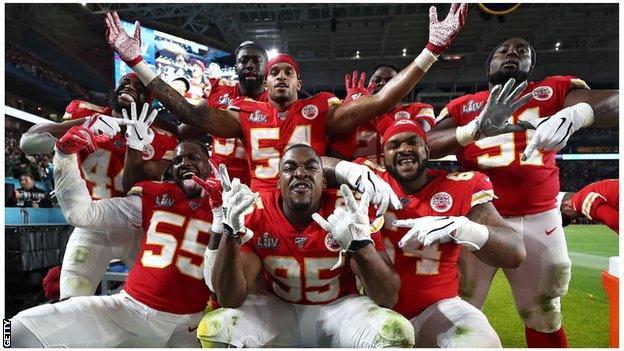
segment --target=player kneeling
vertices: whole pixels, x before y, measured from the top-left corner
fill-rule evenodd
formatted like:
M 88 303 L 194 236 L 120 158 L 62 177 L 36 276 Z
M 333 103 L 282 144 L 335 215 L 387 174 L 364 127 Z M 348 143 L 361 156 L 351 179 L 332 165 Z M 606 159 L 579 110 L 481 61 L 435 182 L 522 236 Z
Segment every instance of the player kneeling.
M 220 241 L 211 274 L 211 281 L 222 308 L 206 315 L 199 326 L 198 335 L 204 347 L 400 347 L 411 347 L 414 343 L 414 333 L 411 324 L 399 314 L 381 306 L 391 307 L 395 304 L 400 283 L 374 225 L 383 221 L 379 219 L 371 227 L 369 213 L 370 193 L 365 193 L 358 206 L 346 184 L 340 189 L 348 205 L 347 209 L 335 208 L 342 203 L 336 191 L 324 190 L 326 183 L 320 158 L 313 149 L 305 145 L 295 145 L 286 150 L 280 162 L 279 189 L 262 192 L 244 223 L 239 211 L 227 211 L 230 206 L 243 202 L 254 196 L 250 189 L 235 180 L 230 185 L 226 175 L 221 176 L 224 187 L 223 204 L 225 211 L 223 236 Z M 251 294 L 256 279 L 260 277 L 263 268 L 267 293 Z M 368 296 L 359 295 L 356 285 L 356 276 L 361 281 Z
M 458 259 L 461 246 L 468 248 L 477 258 L 487 264 L 499 267 L 518 267 L 525 257 L 525 250 L 522 239 L 502 218 L 491 203 L 494 197 L 491 183 L 487 177 L 477 172 L 455 173 L 425 169 L 429 154 L 425 133 L 421 126 L 409 120 L 399 120 L 384 133 L 383 140 L 383 154 L 386 171 L 372 165 L 371 169 L 391 186 L 404 206 L 399 210 L 386 212 L 386 224 L 382 232 L 386 246 L 392 257 L 401 281 L 398 301 L 393 309 L 408 318 L 415 328 L 417 347 L 501 347 L 500 340 L 481 311 L 458 297 L 459 284 Z M 360 158 L 360 162 L 369 163 Z
M 189 141 L 180 142 L 175 148 L 172 163 L 173 182 L 139 182 L 130 192 L 128 196 L 92 201 L 78 167 L 75 153 L 85 147 L 94 149 L 94 137 L 91 131 L 83 127 L 73 127 L 56 143 L 55 167 L 56 195 L 62 210 L 69 223 L 77 227 L 91 229 L 126 230 L 130 236 L 133 229 L 142 228 L 145 233 L 138 256 L 140 258 L 130 272 L 123 291 L 110 296 L 75 297 L 58 303 L 42 305 L 21 312 L 12 319 L 12 347 L 199 347 L 195 329 L 201 319 L 211 293 L 203 280 L 203 255 L 209 240 L 212 216 L 209 196 L 202 197 L 202 188 L 191 179 L 193 175 L 206 179 L 211 173 L 208 149 L 200 143 Z

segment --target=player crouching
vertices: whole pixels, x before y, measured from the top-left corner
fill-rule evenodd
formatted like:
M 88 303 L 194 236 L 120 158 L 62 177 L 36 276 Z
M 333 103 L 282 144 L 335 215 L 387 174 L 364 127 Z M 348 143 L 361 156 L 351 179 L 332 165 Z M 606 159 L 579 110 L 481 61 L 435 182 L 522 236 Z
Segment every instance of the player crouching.
M 13 347 L 199 347 L 195 332 L 211 293 L 204 282 L 203 267 L 203 255 L 209 240 L 212 219 L 211 198 L 202 195 L 202 189 L 190 177 L 195 176 L 205 179 L 212 174 L 207 147 L 199 142 L 183 141 L 175 147 L 172 163 L 173 182 L 146 181 L 137 183 L 127 196 L 92 201 L 78 167 L 75 153 L 86 147 L 93 148 L 95 144 L 93 133 L 85 127 L 76 126 L 71 128 L 56 144 L 55 166 L 56 194 L 61 208 L 69 223 L 77 227 L 92 229 L 131 230 L 142 228 L 144 233 L 136 265 L 131 269 L 123 291 L 110 296 L 75 297 L 58 303 L 41 305 L 21 312 L 12 319 Z

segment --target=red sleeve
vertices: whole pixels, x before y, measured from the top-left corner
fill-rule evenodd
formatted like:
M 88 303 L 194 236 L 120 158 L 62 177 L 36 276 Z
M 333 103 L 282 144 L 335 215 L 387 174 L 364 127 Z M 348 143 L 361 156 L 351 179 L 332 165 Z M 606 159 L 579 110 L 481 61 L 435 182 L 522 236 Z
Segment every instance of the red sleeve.
M 593 219 L 606 225 L 614 231 L 619 234 L 619 211 L 611 207 L 605 202 L 601 202 L 593 207 L 592 216 Z
M 428 104 L 419 103 L 415 103 L 410 105 L 410 110 L 412 110 L 411 115 L 414 116 L 413 120 L 418 122 L 423 121 L 427 123 L 431 129 L 436 125 L 436 120 L 433 107 Z
M 461 116 L 459 112 L 459 107 L 462 103 L 463 97 L 462 98 L 454 99 L 444 107 L 438 116 L 435 122 L 438 122 L 449 116 L 453 119 L 458 126 L 462 126 Z
M 472 193 L 471 202 L 471 207 L 493 201 L 496 197 L 494 193 L 492 184 L 488 176 L 478 172 L 474 172 L 474 177 L 475 179 Z
M 168 132 L 158 128 L 152 128 L 154 132 L 154 139 L 150 145 L 154 148 L 154 152 L 153 156 L 144 160 L 172 160 L 173 156 L 173 152 L 178 142 L 177 138 L 172 134 Z
M 64 113 L 63 120 L 69 120 L 81 118 L 86 117 L 94 113 L 104 113 L 105 108 L 97 105 L 93 104 L 80 100 L 72 100 L 66 108 Z
M 589 89 L 586 83 L 582 80 L 574 76 L 552 76 L 546 78 L 543 82 L 552 87 L 554 91 L 554 101 L 552 101 L 558 105 L 556 106 L 563 106 L 567 94 L 570 90 L 579 89 Z M 538 88 L 543 84 L 539 84 Z

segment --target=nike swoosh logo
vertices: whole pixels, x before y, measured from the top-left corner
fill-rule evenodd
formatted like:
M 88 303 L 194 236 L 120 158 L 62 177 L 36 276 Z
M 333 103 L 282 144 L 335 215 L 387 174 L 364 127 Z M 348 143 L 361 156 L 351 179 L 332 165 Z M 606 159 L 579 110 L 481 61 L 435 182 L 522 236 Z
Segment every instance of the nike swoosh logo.
M 548 235 L 552 234 L 556 229 L 556 227 L 554 227 L 554 228 L 549 231 L 550 230 L 545 230 L 545 234 Z
M 194 330 L 198 329 L 198 325 L 192 328 L 190 326 L 188 327 L 188 331 L 191 332 L 196 331 Z

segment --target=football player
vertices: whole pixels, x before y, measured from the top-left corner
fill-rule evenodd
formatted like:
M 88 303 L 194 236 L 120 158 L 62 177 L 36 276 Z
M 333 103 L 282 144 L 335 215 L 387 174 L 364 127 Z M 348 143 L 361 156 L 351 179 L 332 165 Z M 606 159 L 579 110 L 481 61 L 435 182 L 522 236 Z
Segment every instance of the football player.
M 62 136 L 73 126 L 86 126 L 95 134 L 109 136 L 96 142 L 97 151 L 80 150 L 77 155 L 82 177 L 85 181 L 91 198 L 95 200 L 124 196 L 134 183 L 141 180 L 159 180 L 169 164 L 177 141 L 173 135 L 163 130 L 145 125 L 141 132 L 148 139 L 140 140 L 133 126 L 126 129 L 125 124 L 134 122 L 121 119 L 123 110 L 130 110 L 132 104 L 142 105 L 151 101 L 151 95 L 133 72 L 122 77 L 116 89 L 109 95 L 109 107 L 97 106 L 84 101 L 74 100 L 67 106 L 64 117 L 65 122 L 36 124 L 23 135 L 19 145 L 26 154 L 51 154 L 58 138 Z M 77 296 L 93 295 L 107 268 L 112 258 L 123 260 L 129 266 L 133 265 L 142 233 L 136 230 L 134 238 L 125 230 L 120 232 L 75 228 L 68 242 L 63 261 L 60 281 L 61 299 Z M 133 163 L 139 167 L 125 166 L 128 171 L 123 172 L 125 161 L 131 162 L 134 157 L 140 160 Z M 136 106 L 132 112 L 136 118 Z M 146 109 L 144 117 L 148 117 Z
M 416 347 L 457 347 L 464 348 L 487 347 L 501 347 L 500 340 L 482 312 L 459 297 L 459 278 L 457 265 L 461 246 L 466 247 L 476 259 L 492 266 L 511 268 L 518 267 L 525 257 L 525 251 L 521 236 L 506 223 L 491 203 L 495 197 L 488 177 L 478 172 L 452 173 L 439 170 L 428 170 L 426 166 L 429 156 L 425 131 L 417 122 L 406 119 L 397 121 L 386 130 L 382 138 L 384 169 L 363 158 L 353 162 L 366 165 L 391 186 L 403 204 L 402 210 L 386 212 L 382 235 L 387 250 L 401 279 L 398 301 L 393 309 L 407 317 L 415 328 Z M 326 171 L 330 173 L 335 163 L 324 158 Z
M 330 143 L 331 147 L 344 155 L 350 155 L 354 158 L 366 157 L 377 163 L 381 163 L 381 137 L 394 121 L 400 119 L 409 119 L 417 121 L 428 132 L 435 124 L 435 116 L 432 106 L 424 103 L 415 102 L 404 104 L 398 104 L 387 112 L 368 121 L 351 133 L 355 133 L 355 144 L 349 135 Z M 352 75 L 346 74 L 345 79 L 345 86 L 348 94 L 343 103 L 347 103 L 351 100 L 378 93 L 389 81 L 397 75 L 400 70 L 395 66 L 388 64 L 379 64 L 374 69 L 368 86 L 364 88 L 365 74 L 358 75 L 358 71 L 354 71 Z
M 572 192 L 559 193 L 558 200 L 559 200 L 563 226 L 567 226 L 572 221 L 578 218 L 582 217 L 605 224 L 614 231 L 619 234 L 619 179 L 608 179 L 589 184 L 573 194 Z
M 347 209 L 340 208 L 343 200 L 336 196 L 336 190 L 324 190 L 326 183 L 320 158 L 310 145 L 297 144 L 287 148 L 280 162 L 279 189 L 261 192 L 252 212 L 244 219 L 225 215 L 223 236 L 220 241 L 211 275 L 211 282 L 222 308 L 206 315 L 199 326 L 198 335 L 204 347 L 234 346 L 239 347 L 411 347 L 413 343 L 413 329 L 405 318 L 386 308 L 394 305 L 400 283 L 377 232 L 383 219 L 375 220 L 371 229 L 368 204 L 371 194 L 366 191 L 358 205 L 348 187 L 343 184 L 341 191 L 347 204 Z M 227 207 L 253 195 L 250 189 L 243 187 L 235 180 L 230 187 L 226 178 L 224 190 L 232 189 L 223 194 L 223 206 Z M 268 293 L 250 295 L 255 280 L 264 273 Z M 367 296 L 358 295 L 356 276 L 361 281 Z
M 268 60 L 266 52 L 262 46 L 252 41 L 245 41 L 239 45 L 235 51 L 236 63 L 235 69 L 238 77 L 238 82 L 231 82 L 221 78 L 210 78 L 206 93 L 205 100 L 201 104 L 206 104 L 210 107 L 225 110 L 236 98 L 245 97 L 258 101 L 268 101 L 268 95 L 264 89 L 264 69 Z M 217 165 L 225 164 L 230 175 L 234 178 L 239 178 L 242 184 L 250 184 L 250 172 L 242 141 L 236 138 L 225 138 L 213 137 L 212 144 L 212 162 Z M 205 133 L 191 125 L 182 124 L 179 129 L 179 133 L 183 139 L 190 137 L 194 139 L 200 139 Z
M 328 136 L 351 131 L 371 118 L 383 114 L 391 108 L 412 89 L 436 60 L 439 54 L 445 51 L 464 25 L 469 4 L 453 4 L 447 17 L 442 21 L 438 21 L 435 7 L 430 8 L 429 42 L 420 55 L 377 94 L 359 99 L 342 106 L 333 94 L 323 92 L 307 99 L 299 100 L 297 94 L 302 85 L 299 67 L 293 58 L 285 54 L 281 54 L 271 60 L 265 67 L 265 87 L 268 91 L 270 101 L 265 103 L 248 100 L 240 100 L 227 111 L 209 108 L 205 105 L 194 107 L 172 92 L 170 87 L 156 75 L 142 59 L 140 47 L 140 27 L 137 21 L 132 38 L 125 32 L 116 13 L 107 13 L 106 20 L 108 42 L 138 75 L 146 85 L 180 121 L 212 135 L 223 137 L 237 137 L 243 140 L 251 172 L 253 190 L 271 190 L 277 186 L 279 159 L 287 146 L 299 143 L 310 144 L 320 155 L 326 152 Z
M 56 144 L 55 164 L 56 195 L 62 210 L 70 224 L 80 228 L 99 230 L 100 235 L 106 235 L 105 230 L 125 231 L 128 236 L 138 228 L 144 233 L 137 261 L 129 274 L 122 292 L 109 296 L 91 296 L 75 297 L 61 302 L 39 306 L 21 312 L 12 319 L 13 346 L 20 347 L 198 347 L 195 329 L 209 300 L 210 292 L 203 279 L 203 254 L 209 241 L 212 213 L 209 196 L 202 196 L 202 188 L 191 179 L 194 175 L 203 179 L 212 174 L 207 146 L 197 142 L 184 141 L 175 146 L 172 163 L 173 182 L 146 181 L 137 183 L 125 197 L 117 197 L 93 201 L 85 182 L 82 178 L 75 154 L 85 147 L 90 148 L 95 142 L 91 131 L 81 126 L 73 126 Z
M 492 203 L 524 238 L 528 259 L 517 269 L 505 269 L 505 274 L 512 288 L 517 310 L 525 325 L 526 340 L 529 347 L 566 347 L 567 341 L 561 322 L 560 297 L 567 292 L 571 264 L 568 254 L 560 214 L 555 202 L 559 189 L 558 169 L 555 162 L 555 153 L 563 147 L 572 133 L 583 127 L 612 127 L 618 125 L 618 91 L 591 91 L 583 81 L 573 76 L 551 76 L 536 82 L 528 82 L 536 63 L 535 50 L 528 41 L 520 38 L 511 38 L 496 46 L 489 56 L 485 66 L 490 89 L 461 97 L 450 102 L 440 114 L 437 124 L 428 135 L 432 159 L 455 153 L 464 170 L 479 170 L 490 177 L 498 198 Z M 467 253 L 462 278 L 462 296 L 478 307 L 482 307 L 496 269 L 477 260 Z M 489 107 L 486 102 L 493 92 L 510 92 L 516 84 L 516 93 L 508 97 L 526 94 L 516 102 L 511 99 L 495 101 Z M 512 77 L 515 83 L 506 84 Z M 533 96 L 531 101 L 524 99 Z

